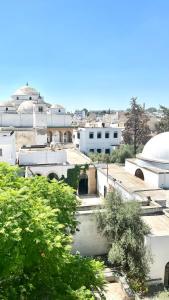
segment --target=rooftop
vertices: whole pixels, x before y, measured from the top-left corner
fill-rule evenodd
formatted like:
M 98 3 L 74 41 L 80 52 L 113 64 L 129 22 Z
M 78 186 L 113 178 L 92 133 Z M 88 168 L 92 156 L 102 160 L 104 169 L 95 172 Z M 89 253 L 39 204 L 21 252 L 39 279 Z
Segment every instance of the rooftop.
M 79 151 L 75 149 L 65 149 L 65 150 L 67 154 L 67 162 L 70 164 L 89 164 L 91 163 L 91 159 L 85 155 L 83 154 Z
M 116 181 L 124 187 L 128 192 L 132 193 L 136 191 L 144 190 L 148 190 L 152 188 L 150 186 L 140 179 L 130 174 L 127 171 L 126 172 L 124 167 L 116 165 L 117 164 L 109 164 L 108 167 L 108 174 L 109 178 L 114 180 Z M 104 168 L 100 169 L 106 176 L 107 174 L 107 168 L 102 167 Z
M 120 186 L 130 193 L 134 193 L 143 201 L 150 197 L 152 201 L 158 201 L 156 202 L 165 201 L 166 199 L 168 206 L 169 204 L 169 190 L 157 189 L 156 189 L 152 186 L 146 183 L 142 180 L 141 179 L 130 174 L 126 171 L 124 167 L 116 165 L 117 164 L 109 164 L 108 167 L 108 173 L 109 179 L 115 180 Z M 99 169 L 99 170 L 107 176 L 107 168 L 104 167 Z
M 151 229 L 151 234 L 154 235 L 160 236 L 169 235 L 169 218 L 167 216 L 163 215 L 153 215 L 149 216 L 144 216 L 142 217 L 144 221 Z

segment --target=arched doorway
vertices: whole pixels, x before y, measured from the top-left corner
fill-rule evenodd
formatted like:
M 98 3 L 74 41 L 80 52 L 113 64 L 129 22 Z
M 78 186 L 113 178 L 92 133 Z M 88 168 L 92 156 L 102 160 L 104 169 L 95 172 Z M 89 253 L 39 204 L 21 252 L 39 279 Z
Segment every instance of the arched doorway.
M 137 169 L 135 172 L 135 176 L 141 179 L 142 180 L 144 180 L 144 175 L 141 169 Z
M 169 262 L 168 262 L 165 267 L 164 281 L 164 285 L 167 287 L 169 287 Z
M 84 173 L 80 175 L 79 185 L 78 190 L 79 195 L 83 195 L 88 194 L 88 178 L 87 174 Z
M 47 142 L 50 143 L 52 142 L 52 132 L 50 130 L 47 134 Z
M 53 180 L 54 179 L 59 180 L 59 179 L 56 173 L 50 173 L 49 175 L 48 173 L 48 178 L 49 180 Z

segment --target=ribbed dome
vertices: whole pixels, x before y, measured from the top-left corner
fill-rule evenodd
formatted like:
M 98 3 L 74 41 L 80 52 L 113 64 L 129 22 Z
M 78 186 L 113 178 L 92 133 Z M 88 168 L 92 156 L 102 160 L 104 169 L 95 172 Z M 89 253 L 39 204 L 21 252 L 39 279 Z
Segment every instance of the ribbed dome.
M 148 160 L 152 160 L 162 162 L 169 162 L 169 132 L 165 132 L 157 135 L 150 139 L 144 147 L 144 148 L 141 155 L 140 154 L 140 158 Z
M 33 103 L 35 102 L 31 101 L 25 101 L 21 103 L 18 108 L 18 112 L 21 113 L 33 113 Z
M 39 95 L 39 92 L 35 89 L 34 88 L 29 86 L 30 85 L 26 85 L 16 90 L 16 92 L 12 95 L 18 96 L 22 96 L 26 95 L 31 96 Z

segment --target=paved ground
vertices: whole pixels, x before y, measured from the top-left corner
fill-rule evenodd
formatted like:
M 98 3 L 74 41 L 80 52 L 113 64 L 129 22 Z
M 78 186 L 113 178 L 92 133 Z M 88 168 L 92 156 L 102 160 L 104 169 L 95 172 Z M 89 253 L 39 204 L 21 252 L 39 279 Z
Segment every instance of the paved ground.
M 84 195 L 80 196 L 77 196 L 79 199 L 81 203 L 81 206 L 94 206 L 101 205 L 101 204 L 103 201 L 104 200 L 100 197 L 96 195 Z
M 120 283 L 112 282 L 114 283 L 108 283 L 106 286 L 106 300 L 126 300 L 126 296 L 121 288 L 121 287 Z

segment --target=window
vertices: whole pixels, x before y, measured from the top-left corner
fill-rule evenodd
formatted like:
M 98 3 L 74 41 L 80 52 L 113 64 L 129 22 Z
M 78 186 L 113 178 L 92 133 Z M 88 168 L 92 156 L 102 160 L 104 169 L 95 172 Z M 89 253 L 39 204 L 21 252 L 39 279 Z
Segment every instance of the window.
M 90 149 L 89 152 L 94 153 L 94 149 Z
M 97 149 L 97 153 L 101 153 L 102 152 L 101 149 Z
M 43 112 L 43 107 L 39 107 L 38 110 L 39 112 Z
M 79 144 L 76 144 L 76 148 L 79 148 Z
M 2 148 L 0 148 L 0 156 L 2 156 Z
M 32 100 L 32 97 L 29 97 L 29 100 Z
M 105 149 L 105 154 L 110 154 L 110 149 L 108 148 L 109 149 Z
M 92 132 L 89 133 L 89 138 L 92 139 L 94 138 L 94 133 Z
M 59 108 L 58 112 L 60 113 L 61 111 Z
M 114 138 L 118 138 L 118 132 L 114 132 Z
M 80 139 L 80 132 L 77 133 L 77 138 Z
M 101 132 L 98 132 L 97 134 L 97 138 L 100 139 L 101 137 Z
M 8 107 L 6 107 L 6 111 L 8 111 Z
M 109 132 L 105 132 L 105 138 L 109 138 Z

